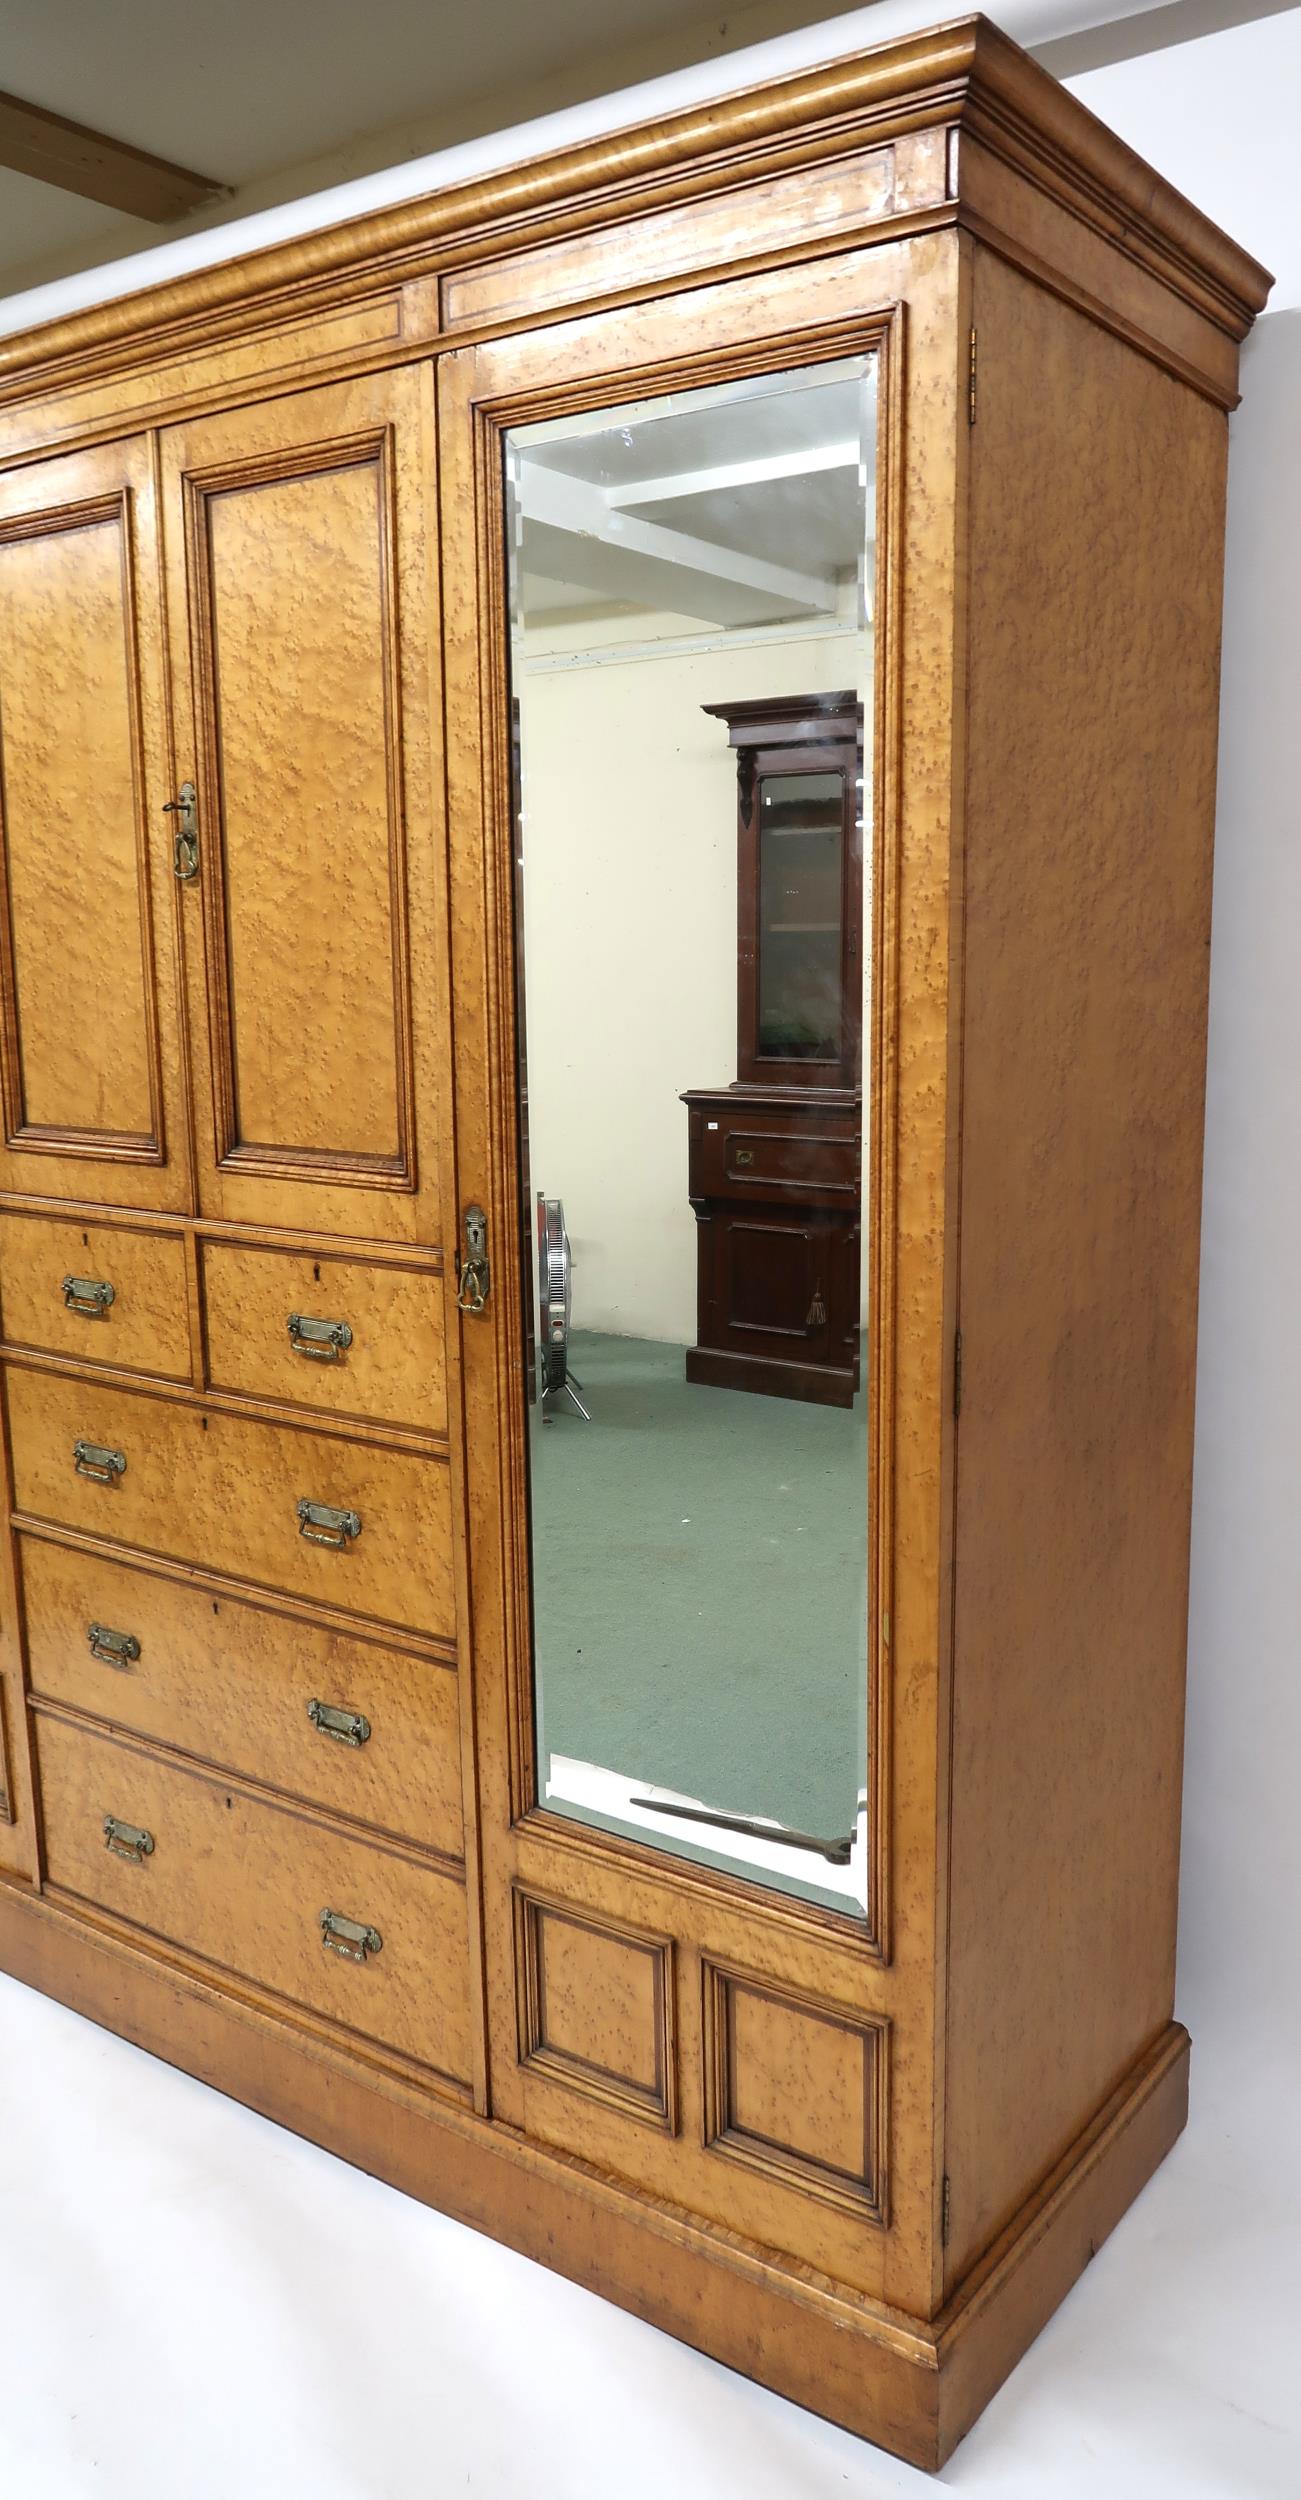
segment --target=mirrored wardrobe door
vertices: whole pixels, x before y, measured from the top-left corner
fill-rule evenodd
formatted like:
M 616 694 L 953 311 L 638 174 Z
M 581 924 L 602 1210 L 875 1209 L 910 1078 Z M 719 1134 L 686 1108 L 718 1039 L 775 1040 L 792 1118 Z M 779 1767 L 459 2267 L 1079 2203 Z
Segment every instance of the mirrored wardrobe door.
M 882 1848 L 870 1628 L 872 1095 L 876 606 L 891 316 L 867 313 L 855 338 L 829 276 L 825 330 L 791 348 L 792 320 L 820 300 L 805 271 L 718 293 L 713 347 L 673 306 L 450 353 L 439 372 L 470 1623 L 494 2115 L 668 2200 L 880 2288 L 891 1989 L 875 1927 Z M 781 347 L 761 361 L 753 344 L 770 307 Z

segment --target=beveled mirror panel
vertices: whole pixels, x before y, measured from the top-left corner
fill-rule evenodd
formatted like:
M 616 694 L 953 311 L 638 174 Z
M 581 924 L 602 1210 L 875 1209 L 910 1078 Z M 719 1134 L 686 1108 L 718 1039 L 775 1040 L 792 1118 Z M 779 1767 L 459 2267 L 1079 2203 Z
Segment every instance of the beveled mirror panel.
M 865 992 L 871 959 L 870 760 L 876 364 L 863 356 L 514 428 L 505 445 L 519 868 L 516 911 L 532 1588 L 539 1804 L 860 1917 L 867 1907 L 868 1509 Z

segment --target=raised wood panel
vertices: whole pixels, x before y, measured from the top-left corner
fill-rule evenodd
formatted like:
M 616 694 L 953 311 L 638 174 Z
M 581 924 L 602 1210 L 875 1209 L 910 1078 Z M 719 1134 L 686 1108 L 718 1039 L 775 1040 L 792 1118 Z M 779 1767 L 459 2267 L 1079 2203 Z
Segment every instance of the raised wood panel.
M 827 2121 L 829 2148 L 815 2108 L 813 2160 L 801 2161 L 805 2141 L 761 2150 L 760 2160 L 721 2157 L 708 2122 L 717 2031 L 707 2020 L 709 1970 L 748 1971 L 747 1985 L 801 2009 L 815 2045 L 807 2089 L 850 2089 L 822 2042 L 882 2032 L 905 1995 L 827 1922 L 816 1942 L 789 1919 L 785 1900 L 741 1886 L 714 1895 L 678 1869 L 622 1862 L 614 1850 L 594 1851 L 577 1828 L 551 1842 L 539 1818 L 530 1818 L 520 1832 L 522 1877 L 511 1889 L 512 1987 L 510 2032 L 503 2056 L 494 2044 L 494 2112 L 536 2142 L 560 2149 L 629 2184 L 654 2205 L 692 2212 L 872 2297 L 882 2294 L 889 2240 L 862 2185 L 862 2132 L 857 2147 L 858 2171 L 843 2179 L 828 2166 L 843 2158 L 847 2123 L 839 2113 Z M 670 2119 L 666 2120 L 656 2058 L 658 1958 L 663 1953 Z M 875 2067 L 877 2133 L 873 2150 L 883 2151 L 884 2065 Z M 555 1994 L 545 1995 L 548 1963 Z
M 887 2025 L 855 2022 L 839 2009 L 784 1995 L 765 1982 L 706 1962 L 703 1967 L 705 2091 L 704 2128 L 706 2146 L 760 2174 L 883 2222 L 888 2105 Z
M 454 1858 L 462 1854 L 462 1832 L 457 1681 L 449 1666 L 340 1634 L 294 1615 L 212 1594 L 185 1581 L 26 1534 L 19 1540 L 29 1684 L 35 1695 Z M 316 1726 L 308 1712 L 314 1702 L 365 1720 L 365 1740 L 354 1746 Z M 90 1626 L 99 1625 L 138 1644 L 138 1655 L 106 1658 L 91 1648 Z
M 153 1552 L 448 1641 L 455 1637 L 449 1477 L 444 1462 L 293 1427 L 254 1422 L 226 1412 L 10 1365 L 8 1403 L 16 1510 L 144 1552 Z M 338 1550 L 311 1542 L 300 1533 L 299 1499 L 359 1514 L 362 1532 Z M 122 1453 L 126 1469 L 112 1482 L 93 1481 L 74 1469 L 74 1448 L 79 1439 Z
M 0 1094 L 3 1098 L 0 1186 L 36 1194 L 102 1197 L 145 1208 L 186 1203 L 177 1075 L 176 1014 L 161 688 L 152 473 L 148 444 L 134 441 L 0 477 Z
M 289 478 L 229 474 L 218 487 L 196 485 L 211 679 L 207 732 L 220 820 L 224 953 L 220 1034 L 229 1093 L 222 1160 L 252 1154 L 306 1167 L 323 1158 L 405 1178 L 410 1165 L 394 941 L 402 868 L 390 811 L 393 619 L 386 593 L 389 486 L 382 439 L 331 460 L 319 453 Z
M 13 964 L 16 1087 L 7 1110 L 10 1138 L 28 1131 L 79 1134 L 87 1143 L 135 1148 L 137 1155 L 156 1155 L 155 1079 L 142 926 L 138 741 L 134 716 L 127 515 L 123 503 L 76 507 L 20 534 L 0 533 L 0 642 L 7 897 Z
M 200 1246 L 209 1383 L 214 1389 L 312 1407 L 340 1418 L 368 1418 L 443 1436 L 448 1428 L 442 1274 L 426 1274 L 318 1253 L 265 1249 L 211 1239 Z M 289 1337 L 288 1317 L 343 1325 L 352 1340 L 332 1355 L 308 1336 L 305 1351 Z
M 539 1900 L 521 1891 L 515 1895 L 519 2058 L 522 2064 L 620 2112 L 673 2131 L 676 2123 L 676 2035 L 672 1941 L 602 1924 L 567 1905 Z
M 467 2079 L 469 2068 L 465 1894 L 459 1882 L 430 1868 L 121 1740 L 109 1740 L 42 1711 L 36 1734 L 48 1885 L 356 2035 L 459 2082 Z M 381 1948 L 362 1963 L 346 1959 L 324 1945 L 319 1920 L 324 1908 L 378 1932 Z M 137 1864 L 106 1845 L 105 1816 L 148 1833 L 155 1847 Z
M 441 1243 L 448 1036 L 444 981 L 442 828 L 434 721 L 436 606 L 427 539 L 434 494 L 427 374 L 414 367 L 216 417 L 163 436 L 163 478 L 177 747 L 198 788 L 201 876 L 186 905 L 202 1210 L 221 1217 L 354 1236 Z
M 183 1239 L 174 1232 L 137 1232 L 123 1226 L 88 1224 L 79 1220 L 0 1211 L 0 1324 L 6 1343 L 72 1356 L 82 1363 L 111 1365 L 184 1381 L 190 1377 L 191 1357 L 186 1256 Z M 112 1301 L 96 1307 L 84 1288 L 97 1284 L 112 1287 Z M 72 1301 L 64 1293 L 64 1279 L 73 1278 Z

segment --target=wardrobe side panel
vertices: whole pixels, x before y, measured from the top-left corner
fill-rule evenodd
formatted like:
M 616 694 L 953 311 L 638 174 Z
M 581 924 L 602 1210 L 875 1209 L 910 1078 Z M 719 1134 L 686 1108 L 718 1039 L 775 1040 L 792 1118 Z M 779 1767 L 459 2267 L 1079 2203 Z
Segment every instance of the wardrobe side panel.
M 989 253 L 975 251 L 976 401 L 972 446 L 960 1323 L 946 2140 L 950 2203 L 947 2281 L 958 2280 L 1172 2017 L 1226 438 L 1221 412 Z

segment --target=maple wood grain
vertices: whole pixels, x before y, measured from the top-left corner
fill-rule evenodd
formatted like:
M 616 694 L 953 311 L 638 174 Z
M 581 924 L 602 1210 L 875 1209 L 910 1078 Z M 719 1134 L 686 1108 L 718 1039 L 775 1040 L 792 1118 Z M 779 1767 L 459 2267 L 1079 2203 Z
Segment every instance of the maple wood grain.
M 0 913 L 0 1370 L 0 1963 L 277 2117 L 926 2466 L 939 2465 L 1172 2142 L 1186 2110 L 1187 2037 L 1170 2021 L 1225 412 L 1267 275 L 982 19 L 971 19 L 179 280 L 0 346 L 0 694 L 7 905 Z M 869 1908 L 861 1923 L 548 1815 L 534 1767 L 515 1077 L 512 813 L 500 457 L 505 426 L 864 351 L 878 358 L 869 1167 Z M 74 1229 L 122 1289 L 111 1320 L 69 1335 L 53 1272 Z M 494 1285 L 485 1313 L 459 1315 L 455 1255 L 468 1203 L 487 1209 Z M 290 1308 L 353 1325 L 344 1361 L 308 1369 L 283 1327 Z M 199 875 L 177 884 L 166 804 L 183 778 L 198 785 Z M 322 1952 L 320 1908 L 374 1921 L 383 1952 L 351 1967 Z M 299 1539 L 299 1497 L 358 1510 L 362 1535 L 334 1554 Z M 304 1688 L 372 1720 L 366 1748 L 326 1754 Z M 92 1603 L 142 1644 L 129 1675 L 91 1657 L 82 1618 Z M 73 1472 L 77 1436 L 123 1449 L 127 1472 L 103 1486 Z M 106 1810 L 155 1833 L 140 1866 L 104 1850 Z M 68 836 L 95 817 L 99 874 Z

